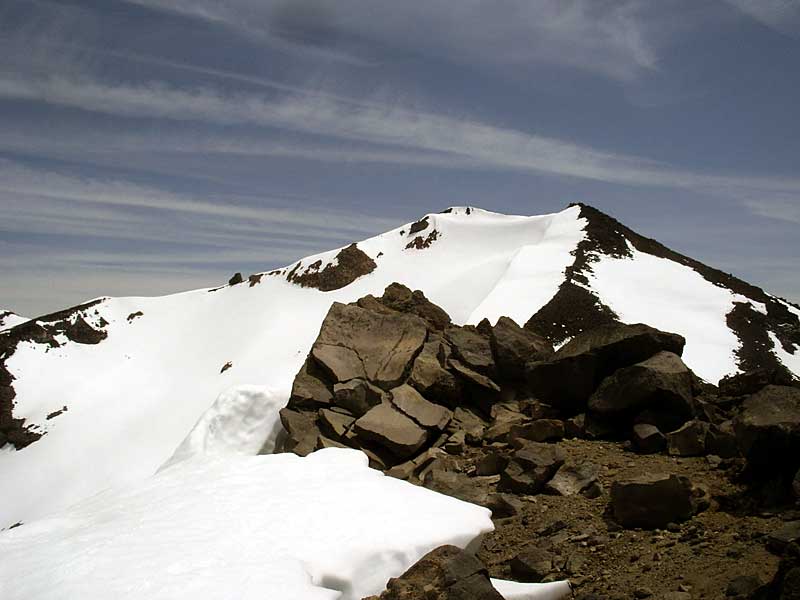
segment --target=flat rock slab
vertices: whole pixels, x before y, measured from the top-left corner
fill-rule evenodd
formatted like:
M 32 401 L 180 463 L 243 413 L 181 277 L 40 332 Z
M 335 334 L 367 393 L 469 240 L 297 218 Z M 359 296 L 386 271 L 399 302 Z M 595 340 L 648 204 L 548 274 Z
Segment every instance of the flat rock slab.
M 401 459 L 409 457 L 424 444 L 428 436 L 427 432 L 410 418 L 388 403 L 383 403 L 370 410 L 352 425 L 357 438 L 369 442 L 374 442 L 385 448 Z
M 449 409 L 426 400 L 422 395 L 409 385 L 405 384 L 390 391 L 391 403 L 401 411 L 423 427 L 442 430 L 452 419 L 453 413 Z

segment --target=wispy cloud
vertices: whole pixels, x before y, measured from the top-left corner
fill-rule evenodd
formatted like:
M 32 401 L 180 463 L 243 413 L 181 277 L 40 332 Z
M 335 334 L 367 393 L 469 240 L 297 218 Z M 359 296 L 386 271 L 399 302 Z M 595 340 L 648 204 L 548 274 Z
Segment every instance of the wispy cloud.
M 499 7 L 491 3 L 433 0 L 423 3 L 376 3 L 370 0 L 342 0 L 335 3 L 325 3 L 314 0 L 230 0 L 224 3 L 213 0 L 128 0 L 132 3 L 217 24 L 251 37 L 282 41 L 292 48 L 302 48 L 309 52 L 353 54 L 340 50 L 364 40 L 385 44 L 411 52 L 428 54 L 440 59 L 479 65 L 529 66 L 538 63 L 562 65 L 600 73 L 618 79 L 626 79 L 656 66 L 657 58 L 649 33 L 657 28 L 646 24 L 658 15 L 653 4 L 639 0 L 623 0 L 611 3 L 592 0 L 510 0 Z
M 643 158 L 605 151 L 588 146 L 518 130 L 496 126 L 469 118 L 457 118 L 385 104 L 342 101 L 318 95 L 273 98 L 252 94 L 224 94 L 211 88 L 199 88 L 188 91 L 158 83 L 144 86 L 112 85 L 91 79 L 77 80 L 61 78 L 30 80 L 3 78 L 0 82 L 0 97 L 38 101 L 127 117 L 195 121 L 218 125 L 245 124 L 292 131 L 297 133 L 343 139 L 461 157 L 482 168 L 518 170 L 621 184 L 681 188 L 696 188 L 715 193 L 741 195 L 744 191 L 763 193 L 800 193 L 800 179 L 698 173 Z M 259 144 L 219 142 L 216 147 L 220 152 L 256 151 Z M 261 151 L 300 156 L 309 149 L 274 146 L 271 150 L 261 145 Z M 219 207 L 184 201 L 179 205 L 196 211 L 221 212 Z M 146 194 L 136 196 L 144 206 L 151 201 Z M 430 156 L 434 160 L 447 167 L 442 157 Z M 232 206 L 230 212 L 249 211 Z M 330 151 L 320 149 L 318 157 Z M 159 206 L 169 199 L 159 198 Z
M 769 28 L 787 35 L 800 35 L 800 3 L 796 0 L 724 0 L 729 4 L 733 6 L 743 13 L 753 18 Z

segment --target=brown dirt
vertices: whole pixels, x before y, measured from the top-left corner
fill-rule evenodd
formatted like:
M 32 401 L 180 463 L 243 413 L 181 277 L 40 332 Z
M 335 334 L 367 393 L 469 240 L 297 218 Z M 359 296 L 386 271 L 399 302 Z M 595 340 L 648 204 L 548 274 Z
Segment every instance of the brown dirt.
M 486 537 L 478 556 L 488 567 L 493 577 L 512 579 L 508 562 L 528 544 L 552 548 L 564 561 L 573 556 L 585 559 L 584 565 L 569 572 L 563 566 L 552 574 L 551 579 L 569 578 L 577 588 L 579 595 L 593 593 L 602 598 L 631 598 L 634 590 L 647 587 L 656 596 L 688 586 L 693 598 L 722 598 L 727 584 L 738 575 L 757 575 L 763 583 L 769 581 L 777 570 L 778 558 L 766 550 L 763 537 L 781 526 L 780 516 L 725 512 L 719 505 L 726 506 L 745 489 L 731 481 L 726 470 L 710 465 L 706 458 L 677 458 L 664 455 L 638 455 L 626 450 L 621 443 L 572 439 L 559 442 L 567 456 L 567 464 L 590 462 L 601 466 L 600 481 L 605 491 L 598 499 L 588 499 L 581 495 L 566 497 L 542 495 L 518 497 L 524 500 L 523 510 L 515 517 L 495 520 L 496 531 Z M 613 481 L 658 472 L 688 476 L 693 483 L 706 487 L 712 499 L 710 508 L 670 531 L 662 530 L 649 531 L 620 529 L 608 516 L 609 490 Z M 483 454 L 482 449 L 470 448 L 467 453 L 475 459 Z

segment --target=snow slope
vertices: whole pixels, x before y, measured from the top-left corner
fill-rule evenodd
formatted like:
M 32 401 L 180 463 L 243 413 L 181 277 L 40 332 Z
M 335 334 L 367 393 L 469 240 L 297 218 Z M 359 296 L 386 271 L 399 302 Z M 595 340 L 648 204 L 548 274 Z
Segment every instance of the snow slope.
M 480 543 L 480 537 L 493 529 L 489 510 L 389 477 L 368 467 L 365 454 L 349 449 L 326 449 L 304 458 L 289 454 L 247 457 L 205 458 L 183 461 L 142 483 L 97 495 L 57 514 L 0 534 L 0 597 L 6 600 L 65 600 L 124 599 L 173 600 L 282 599 L 291 600 L 356 600 L 382 591 L 388 579 L 403 572 L 426 553 L 445 543 L 465 548 Z
M 3 331 L 28 321 L 29 319 L 21 316 L 11 311 L 0 309 L 0 331 Z
M 508 315 L 522 325 L 556 295 L 581 243 L 586 240 L 588 223 L 577 205 L 556 214 L 529 217 L 504 215 L 458 207 L 448 213 L 428 215 L 424 228 L 412 234 L 410 223 L 357 244 L 378 266 L 346 287 L 328 292 L 287 282 L 287 274 L 336 264 L 338 249 L 306 258 L 289 267 L 237 285 L 157 297 L 106 298 L 78 312 L 91 325 L 108 333 L 98 345 L 76 343 L 59 334 L 57 348 L 24 340 L 5 361 L 16 393 L 14 414 L 47 434 L 25 449 L 0 448 L 0 477 L 4 491 L 0 509 L 0 527 L 41 516 L 111 486 L 144 480 L 166 462 L 222 392 L 243 385 L 267 386 L 270 406 L 278 407 L 285 398 L 332 302 L 350 302 L 370 293 L 380 295 L 388 284 L 396 281 L 423 292 L 461 324 Z M 713 382 L 738 369 L 734 353 L 739 343 L 724 323 L 735 294 L 700 277 L 687 267 L 640 252 L 624 259 L 599 255 L 585 285 L 627 322 L 642 321 L 680 333 L 687 338 L 687 362 L 699 375 Z M 200 445 L 236 446 L 236 440 L 207 439 L 201 434 L 177 450 L 177 456 Z M 269 430 L 277 415 L 268 411 L 251 417 L 253 427 Z M 786 360 L 796 366 L 796 354 L 783 350 Z M 418 249 L 412 246 L 416 237 L 427 242 Z M 46 418 L 67 405 L 68 410 L 50 419 Z

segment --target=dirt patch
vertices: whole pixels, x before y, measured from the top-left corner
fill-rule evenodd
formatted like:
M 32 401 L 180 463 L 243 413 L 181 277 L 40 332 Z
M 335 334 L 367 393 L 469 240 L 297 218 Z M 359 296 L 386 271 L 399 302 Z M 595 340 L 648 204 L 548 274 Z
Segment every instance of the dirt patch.
M 772 514 L 735 515 L 721 510 L 718 501 L 742 492 L 742 488 L 731 481 L 724 469 L 712 466 L 705 458 L 676 458 L 661 454 L 642 456 L 627 451 L 621 443 L 566 440 L 559 444 L 566 454 L 568 464 L 594 463 L 601 467 L 599 480 L 605 492 L 594 500 L 579 494 L 564 497 L 541 495 L 524 497 L 521 512 L 512 518 L 495 519 L 496 531 L 485 538 L 479 556 L 494 577 L 511 578 L 509 563 L 523 547 L 532 543 L 555 553 L 558 577 L 569 578 L 577 588 L 578 597 L 594 593 L 600 598 L 629 598 L 636 589 L 649 589 L 655 597 L 687 588 L 693 598 L 722 598 L 728 582 L 740 575 L 757 575 L 763 583 L 769 581 L 777 570 L 778 558 L 765 549 L 765 536 L 782 526 L 780 516 Z M 652 473 L 683 475 L 707 488 L 712 499 L 710 508 L 686 522 L 669 530 L 642 531 L 620 529 L 607 518 L 608 491 L 613 481 Z
M 287 276 L 288 281 L 304 287 L 310 287 L 325 291 L 331 291 L 343 288 L 362 276 L 372 272 L 377 266 L 373 259 L 361 250 L 354 243 L 337 253 L 335 263 L 328 264 L 324 269 L 320 270 L 322 262 L 317 261 L 308 266 L 303 272 L 299 273 L 300 263 L 297 264 Z

